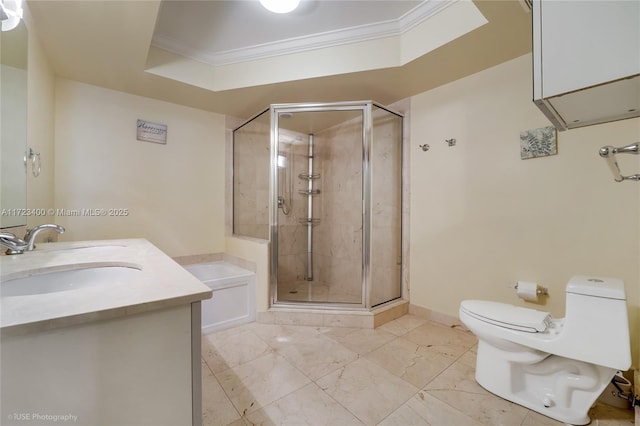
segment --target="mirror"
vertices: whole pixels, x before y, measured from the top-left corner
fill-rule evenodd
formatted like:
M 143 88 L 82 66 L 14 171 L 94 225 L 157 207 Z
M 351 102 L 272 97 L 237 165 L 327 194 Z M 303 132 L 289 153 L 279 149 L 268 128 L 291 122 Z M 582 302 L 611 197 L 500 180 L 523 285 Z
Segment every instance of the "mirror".
M 27 29 L 25 24 L 22 20 L 15 29 L 1 33 L 0 38 L 0 154 L 0 207 L 2 211 L 0 217 L 0 228 L 26 225 L 26 174 L 27 128 L 27 82 L 28 48 Z

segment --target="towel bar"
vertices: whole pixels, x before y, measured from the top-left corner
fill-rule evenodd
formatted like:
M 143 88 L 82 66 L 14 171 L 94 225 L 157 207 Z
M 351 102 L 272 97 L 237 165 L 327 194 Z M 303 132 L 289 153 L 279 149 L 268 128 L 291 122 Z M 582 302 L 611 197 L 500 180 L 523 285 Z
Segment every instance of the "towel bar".
M 614 176 L 614 180 L 617 182 L 621 182 L 625 180 L 631 180 L 640 181 L 640 174 L 636 174 L 627 176 L 622 175 L 618 164 L 615 158 L 615 154 L 621 153 L 630 154 L 640 154 L 640 142 L 637 143 L 618 148 L 611 146 L 605 146 L 599 149 L 599 155 L 605 159 Z

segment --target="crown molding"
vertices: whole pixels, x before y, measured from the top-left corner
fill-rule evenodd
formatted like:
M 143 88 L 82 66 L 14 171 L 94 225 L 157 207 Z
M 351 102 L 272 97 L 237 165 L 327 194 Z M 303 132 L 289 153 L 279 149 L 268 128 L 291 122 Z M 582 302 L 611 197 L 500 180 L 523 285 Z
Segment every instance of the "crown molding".
M 425 21 L 434 15 L 460 0 L 426 0 L 400 17 L 396 19 L 320 33 L 276 41 L 242 48 L 216 52 L 186 48 L 173 38 L 157 35 L 152 39 L 152 46 L 201 62 L 216 66 L 226 65 L 257 60 L 277 56 L 356 43 L 390 37 L 399 36 Z

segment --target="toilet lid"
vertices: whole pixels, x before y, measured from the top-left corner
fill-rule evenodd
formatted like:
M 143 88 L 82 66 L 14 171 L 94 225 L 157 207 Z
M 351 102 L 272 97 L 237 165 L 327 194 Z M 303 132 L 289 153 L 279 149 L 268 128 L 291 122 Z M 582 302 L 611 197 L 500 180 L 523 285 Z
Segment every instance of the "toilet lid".
M 480 320 L 499 326 L 516 330 L 535 333 L 545 331 L 552 319 L 551 315 L 547 312 L 496 302 L 476 300 L 466 300 L 461 303 L 461 309 L 468 314 Z

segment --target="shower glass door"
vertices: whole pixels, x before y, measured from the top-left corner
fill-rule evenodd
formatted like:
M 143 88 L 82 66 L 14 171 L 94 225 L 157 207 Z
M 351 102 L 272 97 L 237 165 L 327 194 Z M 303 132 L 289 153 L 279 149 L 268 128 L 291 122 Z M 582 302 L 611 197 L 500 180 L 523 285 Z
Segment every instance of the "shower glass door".
M 371 248 L 370 253 L 369 305 L 373 307 L 402 296 L 402 191 L 402 138 L 403 118 L 400 116 L 374 104 L 372 110 L 372 140 L 369 159 L 371 170 L 371 192 L 370 203 L 371 209 L 370 244 Z
M 329 108 L 318 106 L 272 106 L 272 136 L 276 145 L 272 153 L 272 185 L 275 201 L 272 211 L 272 267 L 276 285 L 274 302 L 281 302 L 364 305 L 363 256 L 363 198 L 365 182 L 363 178 L 364 132 L 364 105 L 337 105 Z

